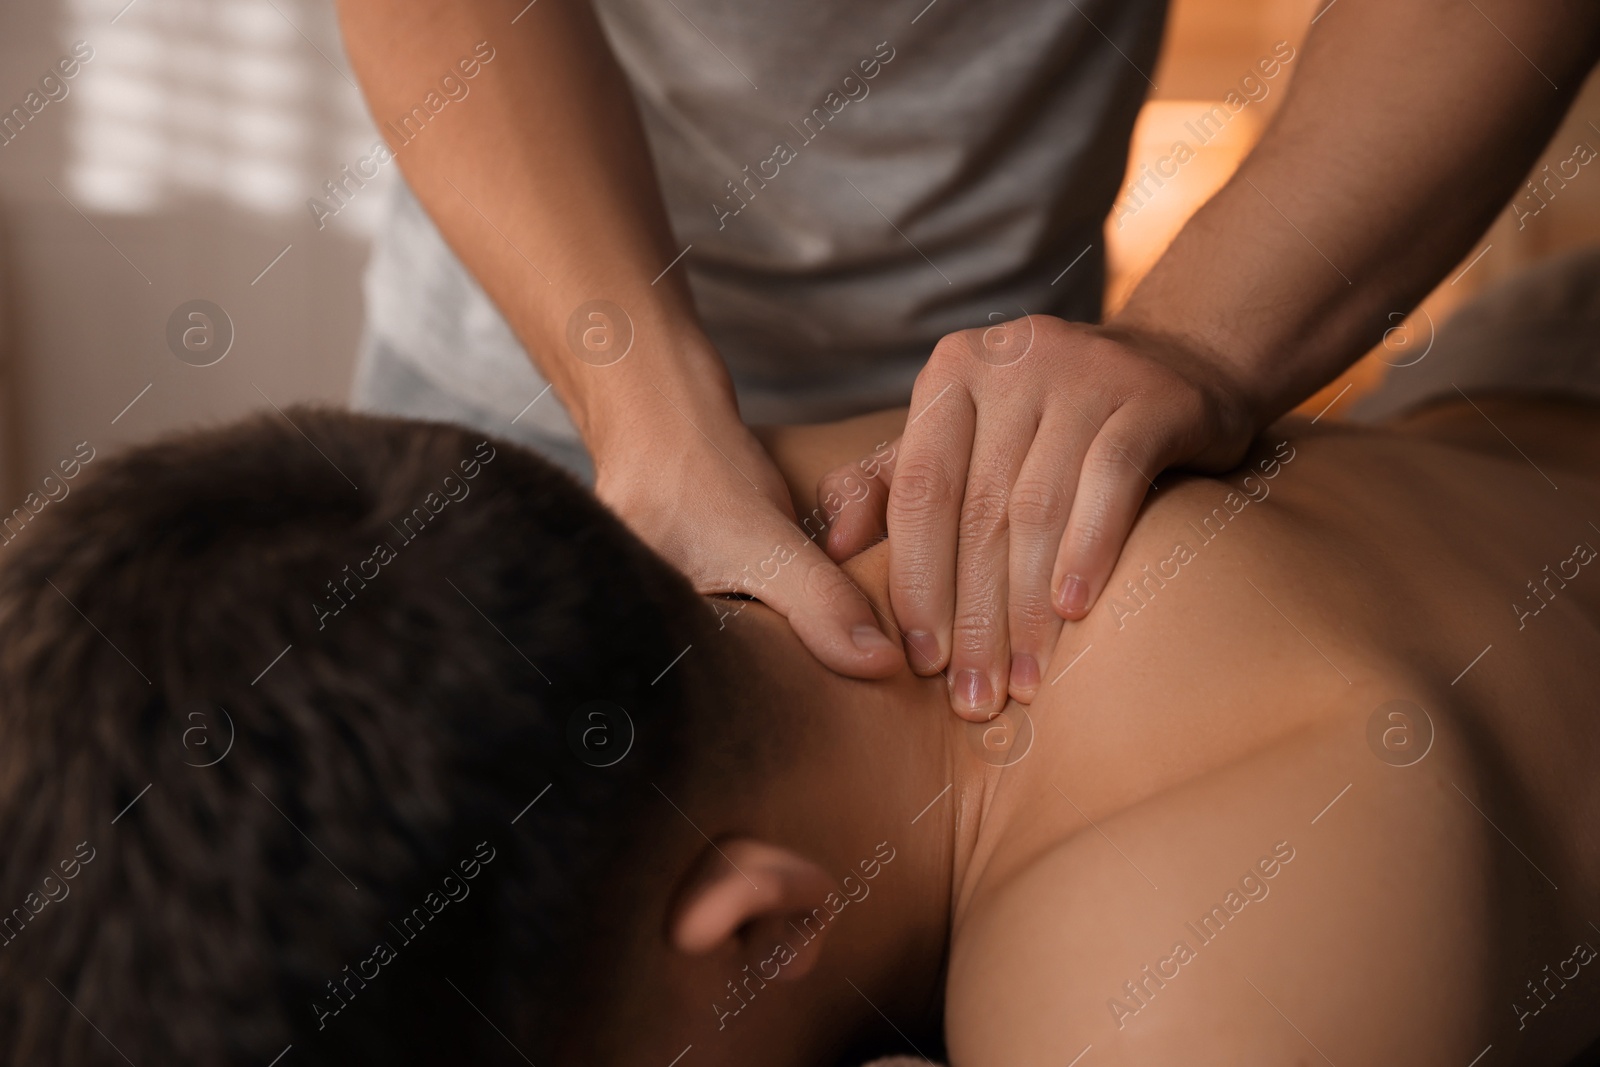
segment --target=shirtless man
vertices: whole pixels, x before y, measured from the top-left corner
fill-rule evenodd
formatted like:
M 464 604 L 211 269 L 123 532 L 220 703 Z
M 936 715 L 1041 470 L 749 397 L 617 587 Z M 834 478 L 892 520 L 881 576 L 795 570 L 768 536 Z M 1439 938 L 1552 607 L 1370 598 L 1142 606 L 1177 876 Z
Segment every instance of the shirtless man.
M 803 1067 L 899 1048 L 961 1067 L 1132 1064 L 1565 1064 L 1600 1034 L 1600 725 L 1591 698 L 1600 603 L 1600 406 L 1483 395 L 1437 404 L 1378 430 L 1281 422 L 1234 475 L 1163 480 L 1138 522 L 1105 600 L 1061 637 L 1037 701 L 984 726 L 951 716 L 942 679 L 847 680 L 819 666 L 781 617 L 755 600 L 703 600 L 570 483 L 530 456 L 459 430 L 306 411 L 175 442 L 114 460 L 43 518 L 0 575 L 0 906 L 23 905 L 0 950 L 0 1047 L 7 1063 L 495 1063 Z M 768 442 L 806 514 L 818 475 L 894 436 L 899 414 L 774 433 Z M 885 546 L 845 564 L 888 623 Z M 787 560 L 752 560 L 753 590 Z
M 884 782 L 889 737 L 840 746 L 878 755 L 875 788 L 911 808 L 900 828 L 886 811 L 877 827 L 909 857 L 949 837 L 949 899 L 944 1032 L 953 1065 L 1064 1064 L 1087 1048 L 1083 1063 L 1208 1063 L 1465 1064 L 1492 1045 L 1480 1063 L 1563 1063 L 1600 1032 L 1599 901 L 1600 726 L 1592 696 L 1600 581 L 1584 581 L 1600 540 L 1600 409 L 1584 403 L 1482 396 L 1437 404 L 1382 430 L 1280 424 L 1235 476 L 1170 482 L 1152 502 L 1110 588 L 1121 593 L 1061 640 L 1044 693 L 1026 712 L 1012 704 L 1000 730 L 943 722 L 951 791 L 922 813 L 942 782 Z M 883 549 L 854 561 L 851 574 L 870 593 L 882 588 Z M 804 485 L 824 445 L 794 440 L 788 467 Z M 884 428 L 857 424 L 856 455 Z

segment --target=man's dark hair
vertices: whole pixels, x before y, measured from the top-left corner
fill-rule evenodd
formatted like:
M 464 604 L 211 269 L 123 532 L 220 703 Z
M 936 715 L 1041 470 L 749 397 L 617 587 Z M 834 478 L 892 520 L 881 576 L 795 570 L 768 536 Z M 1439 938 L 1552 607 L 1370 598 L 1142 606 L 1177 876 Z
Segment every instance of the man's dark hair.
M 102 463 L 0 556 L 0 1055 L 6 1065 L 227 1064 L 307 1063 L 521 1063 L 570 1005 L 580 967 L 573 938 L 597 903 L 628 887 L 619 859 L 668 809 L 651 784 L 670 785 L 683 745 L 681 666 L 655 681 L 706 620 L 690 588 L 572 479 L 518 447 L 445 425 L 300 409 L 143 447 Z

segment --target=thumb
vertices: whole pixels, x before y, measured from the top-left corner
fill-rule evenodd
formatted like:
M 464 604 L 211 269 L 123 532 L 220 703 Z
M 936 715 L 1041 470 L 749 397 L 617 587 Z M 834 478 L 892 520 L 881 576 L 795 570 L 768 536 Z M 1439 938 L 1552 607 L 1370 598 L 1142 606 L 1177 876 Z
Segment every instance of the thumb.
M 892 443 L 880 446 L 870 455 L 853 464 L 837 467 L 819 479 L 816 496 L 830 516 L 825 548 L 829 558 L 841 562 L 865 550 L 887 536 L 887 505 L 901 438 L 896 438 Z
M 790 526 L 769 554 L 758 564 L 744 568 L 738 577 L 739 588 L 785 617 L 802 642 L 824 665 L 841 674 L 861 678 L 884 678 L 896 672 L 904 663 L 900 643 L 887 637 L 865 595 L 848 576 L 796 527 Z

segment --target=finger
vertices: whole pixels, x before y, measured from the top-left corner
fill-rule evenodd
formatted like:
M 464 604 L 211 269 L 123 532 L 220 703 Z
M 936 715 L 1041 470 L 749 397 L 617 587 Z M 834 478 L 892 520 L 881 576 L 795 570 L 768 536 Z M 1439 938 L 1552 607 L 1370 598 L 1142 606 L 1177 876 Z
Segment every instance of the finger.
M 975 409 L 967 389 L 952 377 L 933 383 L 925 371 L 913 393 L 912 416 L 902 437 L 890 491 L 886 523 L 890 539 L 890 598 L 906 644 L 909 664 L 918 674 L 929 675 L 942 671 L 949 660 L 951 624 L 954 611 L 957 532 L 975 422 Z
M 883 632 L 866 597 L 833 562 L 795 527 L 790 527 L 764 558 L 740 572 L 740 588 L 785 616 L 801 641 L 824 665 L 841 674 L 862 678 L 884 678 L 896 672 L 905 661 L 898 645 Z
M 1042 672 L 1049 661 L 1063 622 L 1053 607 L 1052 578 L 1085 455 L 1093 438 L 1093 423 L 1085 425 L 1076 412 L 1063 413 L 1058 405 L 1046 412 L 1014 484 L 1008 505 L 1009 534 L 1008 627 L 1011 655 L 1008 687 L 1011 698 L 1030 704 L 1042 684 Z
M 1131 405 L 1119 409 L 1104 423 L 1087 452 L 1052 578 L 1056 611 L 1067 620 L 1081 619 L 1099 598 L 1117 561 L 1143 499 L 1153 484 L 1150 479 L 1164 466 L 1161 441 L 1146 428 L 1158 424 Z
M 1037 425 L 1032 412 L 1010 411 L 991 405 L 979 412 L 958 528 L 956 587 L 949 676 L 952 706 L 960 716 L 975 721 L 986 721 L 1003 708 L 1008 690 L 1011 657 L 1008 632 L 1009 568 L 1009 510 L 1011 490 L 1027 455 Z
M 871 455 L 855 463 L 839 467 L 819 479 L 817 495 L 828 521 L 823 550 L 836 562 L 842 562 L 871 547 L 887 536 L 887 507 L 895 460 L 899 445 L 898 437 L 894 442 L 882 445 Z

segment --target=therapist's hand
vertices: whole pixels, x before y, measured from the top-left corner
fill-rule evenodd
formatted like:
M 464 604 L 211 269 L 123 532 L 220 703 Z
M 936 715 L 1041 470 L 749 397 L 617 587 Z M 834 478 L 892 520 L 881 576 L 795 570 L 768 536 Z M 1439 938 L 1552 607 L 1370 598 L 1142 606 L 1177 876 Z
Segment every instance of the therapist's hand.
M 406 114 L 420 85 L 456 71 L 471 82 L 470 104 L 458 104 L 422 138 L 392 146 L 405 178 L 448 243 L 489 294 L 572 417 L 597 465 L 597 493 L 642 537 L 705 592 L 748 592 L 785 615 L 809 649 L 835 671 L 860 677 L 885 677 L 904 663 L 898 644 L 879 630 L 868 602 L 794 523 L 788 488 L 742 422 L 726 368 L 701 328 L 686 278 L 685 248 L 668 223 L 630 85 L 589 2 L 529 5 L 520 15 L 499 0 L 339 0 L 344 40 L 374 114 Z
M 766 451 L 728 406 L 726 417 L 701 410 L 687 415 L 662 404 L 654 416 L 632 423 L 628 441 L 617 442 L 600 457 L 595 492 L 647 543 L 687 576 L 701 594 L 744 593 L 754 597 L 786 617 L 800 639 L 821 662 L 842 675 L 881 679 L 899 670 L 905 661 L 897 643 L 885 634 L 865 596 L 797 523 L 788 487 Z M 718 607 L 724 619 L 742 609 L 741 601 L 729 600 Z
M 1142 501 L 1163 468 L 1176 464 L 1220 471 L 1242 458 L 1255 428 L 1249 405 L 1214 360 L 1173 341 L 1035 315 L 998 326 L 955 333 L 943 338 L 916 382 L 903 437 L 870 485 L 874 506 L 843 511 L 826 541 L 829 555 L 842 561 L 887 532 L 891 548 L 890 596 L 913 669 L 925 674 L 947 671 L 953 707 L 964 717 L 981 721 L 1003 708 L 1007 695 L 1028 703 L 1049 680 L 1041 677 L 1064 619 L 1082 619 L 1103 591 Z M 823 493 L 862 469 L 854 464 L 824 476 Z

